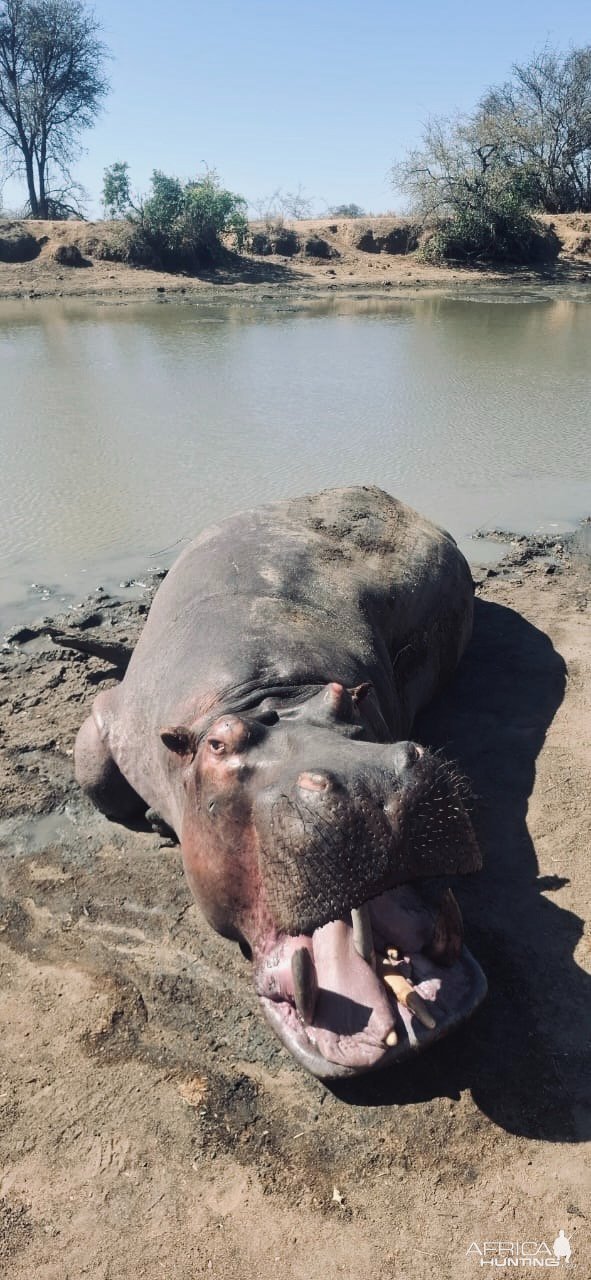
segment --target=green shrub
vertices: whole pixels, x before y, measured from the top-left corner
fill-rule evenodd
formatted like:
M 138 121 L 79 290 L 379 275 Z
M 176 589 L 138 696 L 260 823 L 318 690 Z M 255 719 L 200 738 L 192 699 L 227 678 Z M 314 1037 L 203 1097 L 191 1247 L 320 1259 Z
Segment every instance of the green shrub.
M 112 219 L 127 217 L 133 207 L 130 190 L 129 166 L 127 162 L 116 162 L 104 169 L 102 201 L 106 216 Z
M 217 260 L 223 252 L 225 239 L 230 238 L 235 248 L 240 251 L 244 248 L 248 238 L 248 225 L 246 217 L 246 202 L 242 197 L 222 188 L 217 173 L 209 169 L 204 177 L 184 183 L 157 170 L 152 175 L 150 193 L 133 217 L 138 231 L 162 266 L 169 269 L 190 269 Z
M 472 191 L 466 190 L 464 204 L 459 201 L 453 215 L 439 220 L 427 234 L 419 254 L 427 261 L 438 262 L 445 260 L 468 261 L 482 260 L 494 263 L 524 263 L 556 258 L 560 248 L 560 242 L 551 228 L 544 227 L 532 214 L 521 192 L 505 184 L 497 186 L 494 182 L 481 183 Z

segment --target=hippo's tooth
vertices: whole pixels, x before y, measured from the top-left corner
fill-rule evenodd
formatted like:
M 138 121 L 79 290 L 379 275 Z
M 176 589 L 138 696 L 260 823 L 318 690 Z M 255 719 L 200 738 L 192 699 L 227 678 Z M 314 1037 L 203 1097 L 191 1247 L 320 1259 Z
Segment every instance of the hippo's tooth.
M 437 964 L 448 967 L 454 964 L 460 957 L 463 941 L 463 922 L 460 908 L 452 891 L 449 887 L 443 893 L 439 903 L 432 939 L 425 950 L 427 955 Z
M 398 1038 L 397 1034 L 395 1030 L 391 1030 L 386 1037 L 384 1042 L 387 1047 L 394 1047 L 398 1042 Z
M 369 908 L 367 903 L 351 911 L 354 947 L 360 956 L 375 969 L 375 950 Z
M 407 996 L 406 1005 L 426 1029 L 434 1029 L 437 1024 L 427 1004 L 414 988 Z
M 436 1021 L 430 1011 L 427 1004 L 408 980 L 400 974 L 389 974 L 382 974 L 384 982 L 393 993 L 399 1003 L 405 1006 L 414 1014 L 424 1027 L 431 1029 L 436 1028 Z
M 312 955 L 307 947 L 302 947 L 292 953 L 291 966 L 295 1005 L 298 1013 L 306 1024 L 310 1024 L 313 1020 L 318 992 L 318 985 L 316 971 Z

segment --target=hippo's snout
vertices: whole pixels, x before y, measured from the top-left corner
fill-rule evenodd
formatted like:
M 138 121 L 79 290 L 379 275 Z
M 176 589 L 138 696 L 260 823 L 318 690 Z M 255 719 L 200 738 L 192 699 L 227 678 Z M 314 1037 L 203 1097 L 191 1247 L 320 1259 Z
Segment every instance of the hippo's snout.
M 379 893 L 410 880 L 474 870 L 480 866 L 480 857 L 455 773 L 443 761 L 413 742 L 382 744 L 353 741 L 328 743 L 319 739 L 316 744 L 310 743 L 311 767 L 289 766 L 256 797 L 253 816 L 258 838 L 261 877 L 270 914 L 279 928 L 295 934 L 316 929 Z
M 383 1065 L 435 1040 L 468 1015 L 484 996 L 486 986 L 482 973 L 463 945 L 463 926 L 458 904 L 449 889 L 434 904 L 415 882 L 479 868 L 480 856 L 462 798 L 462 787 L 453 767 L 412 741 L 382 744 L 353 741 L 332 744 L 331 768 L 322 761 L 326 742 L 307 740 L 314 767 L 287 770 L 265 796 L 256 816 L 265 902 L 274 926 L 251 939 L 256 987 L 265 1015 L 279 1036 L 306 1067 L 321 1077 L 345 1075 Z
M 409 741 L 396 743 L 384 750 L 384 774 L 386 786 L 391 785 L 398 789 L 402 781 L 407 779 L 409 772 L 418 761 L 424 753 L 424 749 L 417 744 Z M 298 775 L 296 782 L 297 788 L 304 792 L 326 792 L 344 785 L 337 776 L 329 772 L 320 770 L 306 770 Z

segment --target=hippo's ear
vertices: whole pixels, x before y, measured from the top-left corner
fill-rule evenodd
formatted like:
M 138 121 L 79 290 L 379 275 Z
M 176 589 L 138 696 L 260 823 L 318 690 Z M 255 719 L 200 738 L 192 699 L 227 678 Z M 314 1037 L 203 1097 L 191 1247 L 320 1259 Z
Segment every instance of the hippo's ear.
M 197 744 L 193 732 L 185 726 L 166 727 L 160 730 L 160 736 L 162 741 L 167 748 L 176 754 L 183 758 L 189 757 L 193 758 L 197 750 Z

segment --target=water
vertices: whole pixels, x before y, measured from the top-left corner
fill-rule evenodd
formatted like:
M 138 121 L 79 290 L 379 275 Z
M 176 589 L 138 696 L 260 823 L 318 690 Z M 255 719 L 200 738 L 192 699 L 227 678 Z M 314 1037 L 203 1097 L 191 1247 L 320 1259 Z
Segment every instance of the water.
M 406 303 L 332 301 L 303 312 L 276 306 L 148 304 L 103 307 L 92 301 L 2 303 L 0 311 L 1 426 L 0 509 L 0 623 L 51 611 L 60 601 L 140 572 L 153 563 L 167 564 L 199 529 L 235 510 L 291 494 L 347 483 L 377 483 L 449 528 L 475 560 L 483 559 L 482 543 L 466 541 L 473 529 L 500 526 L 521 531 L 570 527 L 591 508 L 591 452 L 589 422 L 591 382 L 591 307 L 583 302 L 479 302 L 428 298 Z

